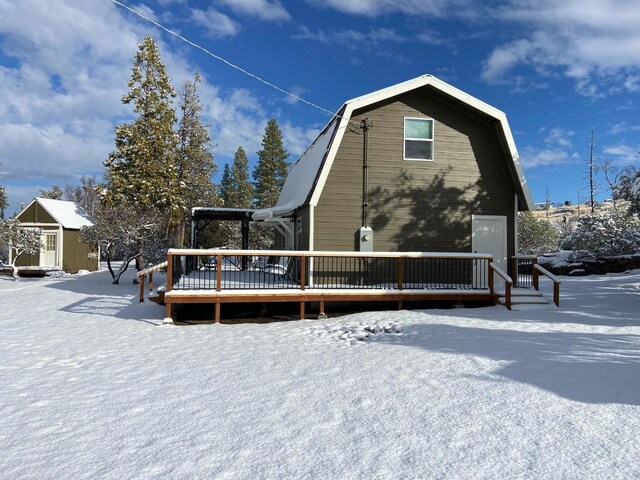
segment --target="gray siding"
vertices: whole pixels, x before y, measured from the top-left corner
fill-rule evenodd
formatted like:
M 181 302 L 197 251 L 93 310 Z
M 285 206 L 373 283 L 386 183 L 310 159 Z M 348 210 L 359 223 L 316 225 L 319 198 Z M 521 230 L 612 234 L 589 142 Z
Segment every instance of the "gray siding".
M 374 229 L 374 249 L 378 251 L 436 251 L 469 252 L 471 248 L 471 214 L 508 216 L 508 254 L 513 255 L 513 210 L 515 187 L 505 172 L 504 152 L 499 150 L 496 129 L 482 117 L 468 110 L 448 104 L 435 94 L 422 89 L 354 113 L 353 121 L 357 122 L 366 117 L 374 123 L 369 133 L 368 165 L 369 203 L 367 224 Z M 315 211 L 315 233 L 314 250 L 354 250 L 355 234 L 361 223 L 363 136 L 353 131 L 346 131 Z M 404 117 L 434 118 L 434 162 L 403 160 Z

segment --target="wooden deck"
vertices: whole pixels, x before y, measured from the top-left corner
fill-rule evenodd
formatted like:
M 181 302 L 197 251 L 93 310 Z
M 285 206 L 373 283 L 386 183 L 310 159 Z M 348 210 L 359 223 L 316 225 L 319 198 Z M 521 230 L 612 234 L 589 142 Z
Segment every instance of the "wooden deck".
M 167 267 L 167 288 L 164 297 L 166 307 L 165 321 L 172 322 L 175 316 L 174 306 L 189 304 L 214 304 L 213 321 L 220 322 L 222 304 L 290 302 L 299 303 L 299 318 L 305 319 L 308 303 L 313 302 L 319 306 L 317 314 L 323 315 L 326 302 L 395 302 L 400 309 L 406 301 L 482 301 L 496 303 L 498 297 L 494 289 L 494 279 L 504 280 L 504 290 L 510 292 L 511 281 L 509 276 L 494 265 L 490 255 L 458 253 L 384 252 L 365 253 L 355 252 L 204 250 L 171 249 L 168 253 Z

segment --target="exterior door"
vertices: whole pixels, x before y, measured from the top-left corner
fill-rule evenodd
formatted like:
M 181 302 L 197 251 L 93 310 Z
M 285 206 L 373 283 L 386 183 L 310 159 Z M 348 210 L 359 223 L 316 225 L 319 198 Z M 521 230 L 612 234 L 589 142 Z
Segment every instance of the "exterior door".
M 43 249 L 41 257 L 41 266 L 50 267 L 55 267 L 57 262 L 57 233 L 47 233 L 43 235 Z
M 487 253 L 493 256 L 493 263 L 507 273 L 507 216 L 472 215 L 472 251 L 475 253 Z M 502 281 L 499 277 L 494 279 L 494 285 L 499 286 Z

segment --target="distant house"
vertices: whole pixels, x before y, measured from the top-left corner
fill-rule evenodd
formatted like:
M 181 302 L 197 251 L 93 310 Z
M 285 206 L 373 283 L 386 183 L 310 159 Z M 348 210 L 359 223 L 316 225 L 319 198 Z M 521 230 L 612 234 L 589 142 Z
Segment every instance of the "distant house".
M 506 259 L 517 252 L 517 211 L 535 208 L 520 162 L 505 113 L 428 74 L 396 85 L 347 101 L 293 166 L 275 207 L 254 211 L 252 219 L 277 224 L 281 247 L 299 250 L 370 251 L 479 252 L 493 254 L 497 264 L 506 270 Z
M 99 269 L 99 252 L 97 246 L 79 242 L 80 229 L 84 226 L 91 226 L 93 221 L 83 208 L 73 202 L 40 198 L 36 198 L 16 216 L 24 228 L 36 228 L 42 231 L 42 237 L 43 249 L 37 255 L 28 255 L 24 254 L 17 259 L 16 267 L 40 267 L 44 269 L 63 270 L 68 273 L 76 273 L 82 269 L 93 271 Z

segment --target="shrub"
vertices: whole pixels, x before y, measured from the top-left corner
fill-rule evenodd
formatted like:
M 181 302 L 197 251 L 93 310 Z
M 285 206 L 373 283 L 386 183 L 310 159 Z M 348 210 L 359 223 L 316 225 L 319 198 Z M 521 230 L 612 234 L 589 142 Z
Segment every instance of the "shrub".
M 537 255 L 558 250 L 558 244 L 560 237 L 558 229 L 545 219 L 539 219 L 531 212 L 521 212 L 518 218 L 518 239 L 519 253 L 526 254 L 533 254 Z
M 583 216 L 579 219 L 574 231 L 565 237 L 561 243 L 562 248 L 569 250 L 584 250 L 596 255 L 609 256 L 631 254 L 640 251 L 640 222 L 635 215 L 616 210 L 611 210 Z

